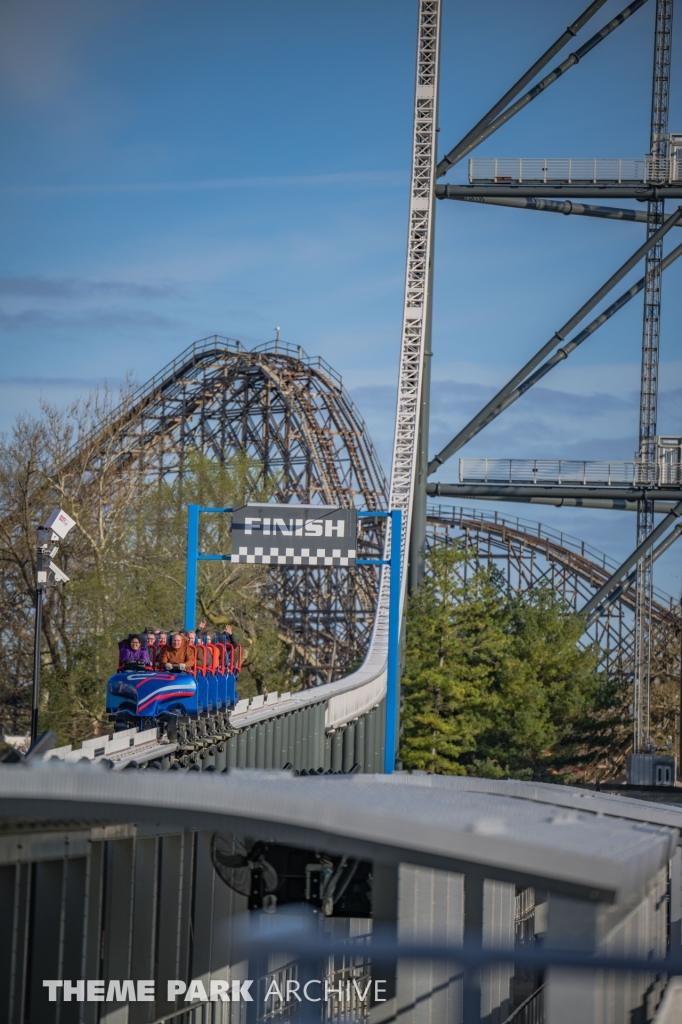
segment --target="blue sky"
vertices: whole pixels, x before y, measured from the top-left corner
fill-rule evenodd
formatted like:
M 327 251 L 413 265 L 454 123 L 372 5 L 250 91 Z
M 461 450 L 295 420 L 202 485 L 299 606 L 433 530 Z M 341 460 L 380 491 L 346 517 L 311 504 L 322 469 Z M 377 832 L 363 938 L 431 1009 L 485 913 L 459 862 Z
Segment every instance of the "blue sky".
M 129 370 L 142 382 L 191 341 L 216 332 L 254 344 L 270 339 L 279 324 L 284 339 L 325 357 L 342 374 L 367 421 L 387 471 L 390 462 L 403 283 L 417 0 L 97 0 L 4 0 L 0 12 L 0 212 L 3 228 L 0 244 L 0 429 L 7 429 L 21 410 L 37 411 L 41 397 L 62 404 L 105 379 L 116 385 Z M 431 452 L 436 451 L 471 414 L 642 242 L 643 226 L 445 202 L 438 204 L 434 329 L 434 393 Z M 630 459 L 636 445 L 641 303 L 636 299 L 550 377 L 471 443 L 463 455 Z M 642 157 L 648 144 L 654 2 L 647 5 L 480 149 L 476 155 Z M 442 150 L 449 149 L 582 9 L 588 0 L 488 0 L 486 5 L 444 0 L 440 121 Z M 665 276 L 659 431 L 682 434 L 681 260 Z M 635 532 L 633 515 L 506 506 L 506 510 L 562 528 L 619 557 L 629 550 Z M 658 570 L 657 583 L 678 594 L 681 551 L 674 550 Z M 680 59 L 676 60 L 671 95 L 671 129 L 682 131 Z M 582 42 L 626 5 L 610 0 L 578 38 Z M 440 479 L 456 479 L 456 460 L 440 472 Z M 682 20 L 677 20 L 673 54 L 680 54 Z M 463 163 L 446 180 L 465 180 Z

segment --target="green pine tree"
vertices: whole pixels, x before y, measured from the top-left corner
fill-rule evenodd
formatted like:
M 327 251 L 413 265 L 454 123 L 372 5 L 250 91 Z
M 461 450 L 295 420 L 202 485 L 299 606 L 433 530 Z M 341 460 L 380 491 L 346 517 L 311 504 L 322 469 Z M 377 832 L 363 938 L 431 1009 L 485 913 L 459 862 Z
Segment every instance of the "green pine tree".
M 462 571 L 466 561 L 466 552 L 458 545 L 435 548 L 428 557 L 428 568 L 422 587 L 409 601 L 407 618 L 406 667 L 403 683 L 404 700 L 401 757 L 405 767 L 443 774 L 466 774 L 463 757 L 476 751 L 477 739 L 493 713 L 499 698 L 494 689 L 499 663 L 510 646 L 510 639 L 504 630 L 503 601 L 491 572 L 478 571 L 465 582 Z
M 548 585 L 543 585 L 526 594 L 510 597 L 505 608 L 506 630 L 510 640 L 509 657 L 500 662 L 497 674 L 498 701 L 485 728 L 478 737 L 476 755 L 471 764 L 476 774 L 559 781 L 571 777 L 580 763 L 592 756 L 586 727 L 595 714 L 601 687 L 606 684 L 606 676 L 598 671 L 601 653 L 596 645 L 580 648 L 578 642 L 584 631 L 584 623 Z
M 547 585 L 539 587 L 529 594 L 509 595 L 503 579 L 493 568 L 466 573 L 468 553 L 459 545 L 434 547 L 427 559 L 427 570 L 421 590 L 408 601 L 401 756 L 405 767 L 443 774 L 469 774 L 489 777 L 563 780 L 573 777 L 578 768 L 603 753 L 597 722 L 606 725 L 610 689 L 606 674 L 598 671 L 601 653 L 595 644 L 584 649 L 577 646 L 585 625 Z

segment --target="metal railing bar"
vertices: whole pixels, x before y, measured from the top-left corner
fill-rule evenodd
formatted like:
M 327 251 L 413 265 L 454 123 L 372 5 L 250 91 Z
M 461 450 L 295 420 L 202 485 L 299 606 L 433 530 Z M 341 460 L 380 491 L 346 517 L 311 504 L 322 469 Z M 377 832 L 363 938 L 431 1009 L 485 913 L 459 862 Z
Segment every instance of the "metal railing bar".
M 362 951 L 369 957 L 392 961 L 400 959 L 426 959 L 449 960 L 474 969 L 497 963 L 538 968 L 557 966 L 584 968 L 599 971 L 662 973 L 670 975 L 682 975 L 682 951 L 672 951 L 666 956 L 641 957 L 624 955 L 618 956 L 587 950 L 552 949 L 545 947 L 490 948 L 471 943 L 456 945 L 433 942 L 402 942 L 388 936 L 373 934 Z M 302 956 L 325 956 L 343 953 L 349 949 L 348 940 L 282 929 L 279 934 L 255 935 L 243 927 L 239 932 L 240 950 L 251 953 L 282 950 Z
M 504 1024 L 511 1024 L 519 1019 L 523 1011 L 535 1001 L 545 988 L 545 983 L 543 983 L 521 1003 L 503 1023 Z

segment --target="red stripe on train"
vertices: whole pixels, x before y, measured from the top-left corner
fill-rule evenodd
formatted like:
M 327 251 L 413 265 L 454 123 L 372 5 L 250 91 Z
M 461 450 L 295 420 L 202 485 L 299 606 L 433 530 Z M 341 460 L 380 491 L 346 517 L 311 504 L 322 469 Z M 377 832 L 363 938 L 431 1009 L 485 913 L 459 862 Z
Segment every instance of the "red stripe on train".
M 174 692 L 160 694 L 143 702 L 142 704 L 138 705 L 137 711 L 139 712 L 145 707 L 157 700 L 164 700 L 173 697 L 181 697 L 194 696 L 196 691 L 178 691 Z

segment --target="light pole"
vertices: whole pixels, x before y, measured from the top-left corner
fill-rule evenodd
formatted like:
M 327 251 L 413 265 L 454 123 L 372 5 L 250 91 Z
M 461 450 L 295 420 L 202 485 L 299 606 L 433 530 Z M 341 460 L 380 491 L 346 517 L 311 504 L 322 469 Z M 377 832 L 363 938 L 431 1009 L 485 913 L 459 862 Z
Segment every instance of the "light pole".
M 58 541 L 63 540 L 75 524 L 74 520 L 59 508 L 49 515 L 44 526 L 38 529 L 36 571 L 36 590 L 34 636 L 33 679 L 31 728 L 31 745 L 36 741 L 38 734 L 38 724 L 40 689 L 42 611 L 44 594 L 48 586 L 67 582 L 69 578 L 52 560 L 58 549 Z

